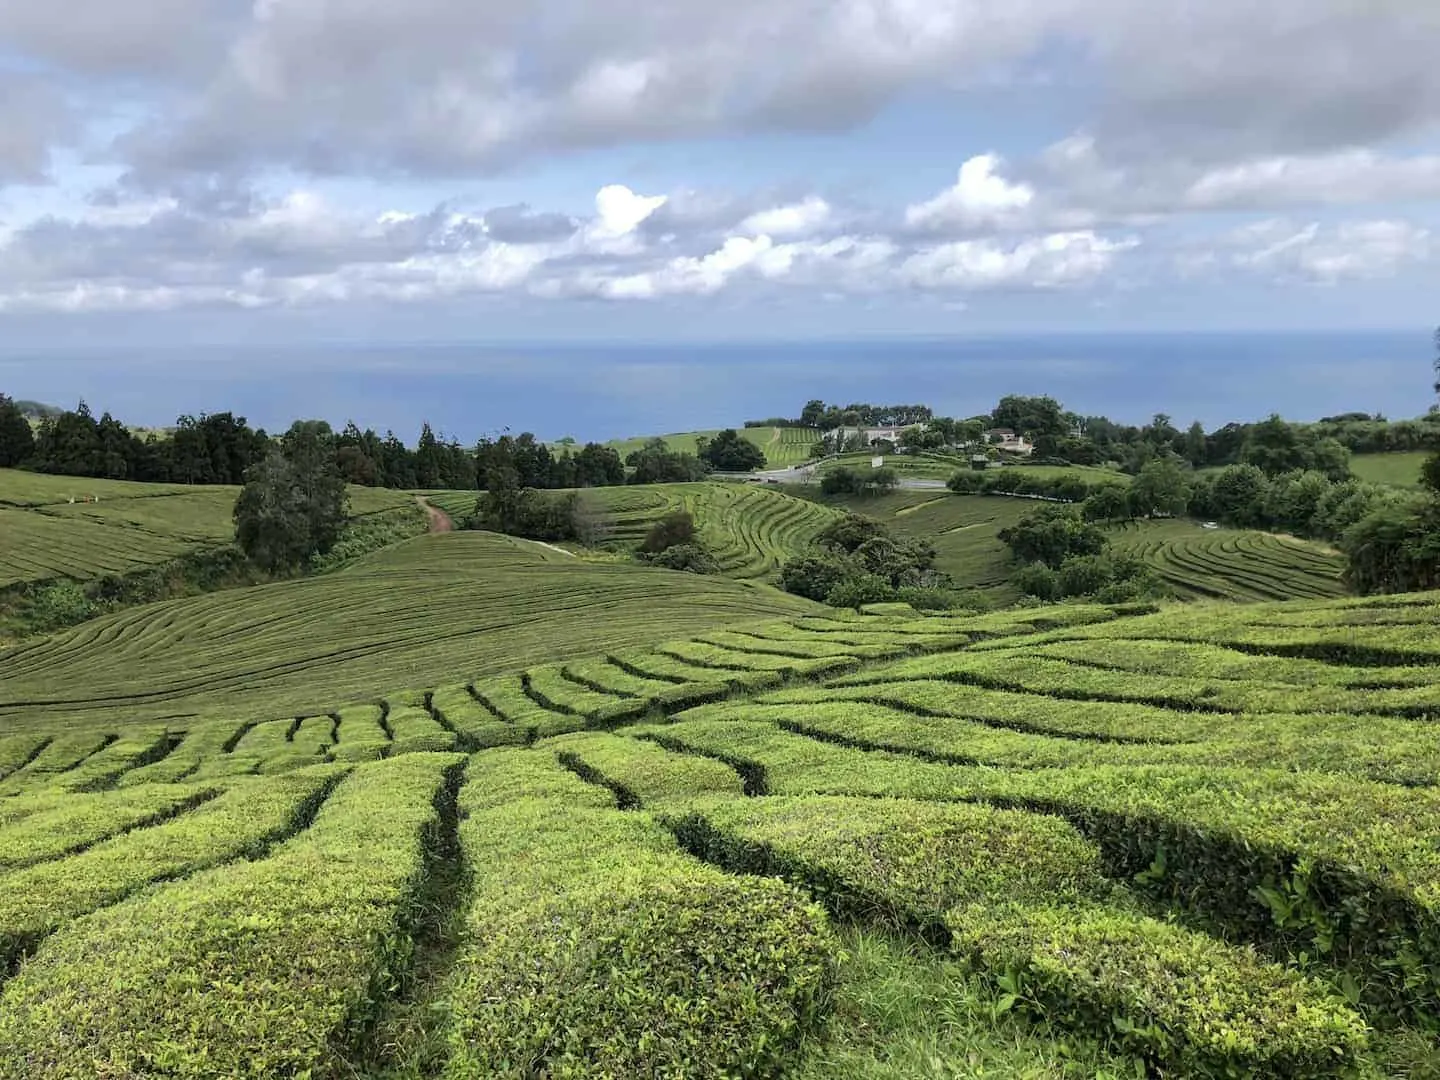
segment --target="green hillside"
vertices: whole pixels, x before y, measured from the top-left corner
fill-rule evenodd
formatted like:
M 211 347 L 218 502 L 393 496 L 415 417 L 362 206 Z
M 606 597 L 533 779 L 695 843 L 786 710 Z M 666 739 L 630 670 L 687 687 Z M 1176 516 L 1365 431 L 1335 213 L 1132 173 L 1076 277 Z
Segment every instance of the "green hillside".
M 1357 477 L 1363 480 L 1403 487 L 1418 488 L 1421 483 L 1421 467 L 1431 454 L 1426 452 L 1355 455 L 1351 460 L 1351 471 Z
M 109 724 L 206 713 L 232 715 L 328 708 L 397 687 L 421 685 L 448 675 L 467 677 L 599 648 L 645 643 L 735 621 L 810 610 L 810 603 L 766 588 L 627 565 L 583 562 L 527 542 L 485 533 L 422 536 L 332 574 L 148 605 L 90 621 L 67 632 L 0 652 L 0 731 L 55 729 L 105 717 Z
M 814 537 L 837 516 L 837 512 L 766 486 L 718 482 L 687 484 L 651 485 L 594 489 L 586 493 L 590 501 L 607 515 L 608 542 L 624 546 L 638 545 L 654 523 L 668 513 L 683 510 L 693 515 L 701 541 L 718 561 L 724 574 L 741 580 L 772 579 L 783 562 L 806 549 Z
M 801 464 L 809 459 L 811 449 L 820 436 L 816 429 L 797 427 L 737 428 L 741 436 L 756 445 L 767 455 L 767 467 L 778 468 Z M 713 438 L 719 433 L 719 429 L 668 434 L 661 437 L 672 451 L 695 454 L 697 440 Z M 653 435 L 626 439 L 613 440 L 605 445 L 615 448 L 622 458 L 640 449 Z
M 165 562 L 193 552 L 228 545 L 234 537 L 233 509 L 239 488 L 148 484 L 42 475 L 14 470 L 0 471 L 0 587 L 61 577 L 84 580 L 108 574 L 123 574 Z M 352 486 L 350 493 L 352 514 L 363 515 L 413 505 L 413 498 L 404 493 Z
M 1326 545 L 1251 530 L 1205 529 L 1195 522 L 1185 521 L 1144 521 L 1111 530 L 1111 539 L 1118 549 L 1141 556 L 1178 597 L 1248 601 L 1343 596 L 1347 591 L 1341 581 L 1344 558 Z M 937 547 L 937 567 L 952 576 L 959 585 L 984 590 L 1001 604 L 1018 598 L 1007 582 L 1014 568 L 1009 550 L 998 538 L 998 533 L 1035 510 L 1037 503 L 1028 499 L 997 496 L 968 496 L 939 491 L 899 491 L 882 497 L 825 497 L 800 488 L 794 489 L 826 503 L 881 519 L 899 535 L 927 538 Z
M 366 581 L 372 611 L 429 606 L 431 655 L 391 689 L 340 701 L 323 663 L 283 695 L 231 683 L 223 719 L 115 727 L 119 712 L 95 709 L 69 729 L 37 723 L 0 738 L 0 953 L 15 973 L 0 990 L 0 1075 L 55 1080 L 110 1074 L 216 1076 L 502 1077 L 520 1059 L 542 1075 L 682 1076 L 870 1077 L 1431 1076 L 1440 1063 L 1429 1028 L 1440 1016 L 1439 756 L 1428 728 L 1440 704 L 1440 596 L 1126 610 L 1072 605 L 983 616 L 865 617 L 820 610 L 678 632 L 679 608 L 654 613 L 674 575 L 612 567 L 646 579 L 652 632 L 667 622 L 677 632 L 642 645 L 615 605 L 536 600 L 557 617 L 542 645 L 528 610 L 501 633 L 448 641 L 448 579 L 460 577 L 473 619 L 499 607 L 483 580 L 594 574 L 597 569 L 492 536 L 433 536 L 325 580 Z M 165 645 L 202 658 L 169 604 L 128 635 L 135 692 Z M 293 594 L 269 610 L 309 615 L 309 637 L 336 643 L 361 610 Z M 63 651 L 25 655 L 33 685 L 74 686 Z M 261 656 L 254 612 L 234 612 L 232 651 Z M 773 596 L 739 584 L 689 580 L 733 595 Z M 402 676 L 405 665 L 377 651 L 370 664 Z M 179 664 L 153 681 L 180 684 Z

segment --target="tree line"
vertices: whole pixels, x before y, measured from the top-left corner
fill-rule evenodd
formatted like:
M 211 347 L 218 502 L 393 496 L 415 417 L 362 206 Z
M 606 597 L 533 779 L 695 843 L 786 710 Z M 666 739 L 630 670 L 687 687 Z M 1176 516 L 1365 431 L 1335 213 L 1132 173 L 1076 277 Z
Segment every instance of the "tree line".
M 472 447 L 438 434 L 426 422 L 412 448 L 390 430 L 383 435 L 350 422 L 337 432 L 323 420 L 297 421 L 287 434 L 275 438 L 231 412 L 179 417 L 173 428 L 140 435 L 105 411 L 97 418 L 84 400 L 73 410 L 49 409 L 32 425 L 38 407 L 0 395 L 0 466 L 71 476 L 160 483 L 242 485 L 247 474 L 300 426 L 333 450 L 336 473 L 347 484 L 398 489 L 488 490 L 493 485 L 540 490 L 699 480 L 713 471 L 747 471 L 765 466 L 765 453 L 732 429 L 698 441 L 694 452 L 673 449 L 661 439 L 652 439 L 623 459 L 614 448 L 593 442 L 577 447 L 571 439 L 553 448 L 530 432 L 481 437 Z

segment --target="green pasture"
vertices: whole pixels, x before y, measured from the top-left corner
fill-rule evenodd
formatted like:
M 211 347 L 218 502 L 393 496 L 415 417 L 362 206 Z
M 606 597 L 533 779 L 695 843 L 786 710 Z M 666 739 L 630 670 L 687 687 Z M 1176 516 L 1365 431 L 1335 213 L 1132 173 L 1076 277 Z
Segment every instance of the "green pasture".
M 1351 472 L 1360 479 L 1371 482 L 1409 488 L 1419 487 L 1421 483 L 1421 467 L 1431 454 L 1426 451 L 1355 455 L 1350 463 Z

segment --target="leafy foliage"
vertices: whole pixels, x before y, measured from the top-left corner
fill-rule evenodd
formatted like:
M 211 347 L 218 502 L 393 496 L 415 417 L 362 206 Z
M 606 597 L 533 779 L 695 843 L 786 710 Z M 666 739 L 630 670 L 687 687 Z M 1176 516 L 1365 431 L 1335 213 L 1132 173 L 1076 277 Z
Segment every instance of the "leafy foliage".
M 334 449 L 319 432 L 298 425 L 287 436 L 281 450 L 273 452 L 249 471 L 234 510 L 237 545 L 257 564 L 271 573 L 299 566 L 312 556 L 327 554 L 341 534 L 348 517 L 348 492 L 336 465 Z

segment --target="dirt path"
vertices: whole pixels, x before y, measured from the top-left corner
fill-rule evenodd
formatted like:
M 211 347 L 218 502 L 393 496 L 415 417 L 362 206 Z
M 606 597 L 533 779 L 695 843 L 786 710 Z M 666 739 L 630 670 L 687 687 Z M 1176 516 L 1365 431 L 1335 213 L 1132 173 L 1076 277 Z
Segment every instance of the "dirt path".
M 450 516 L 442 510 L 432 505 L 422 497 L 417 497 L 417 502 L 426 513 L 429 519 L 431 533 L 444 533 L 453 532 L 455 528 L 454 523 Z

